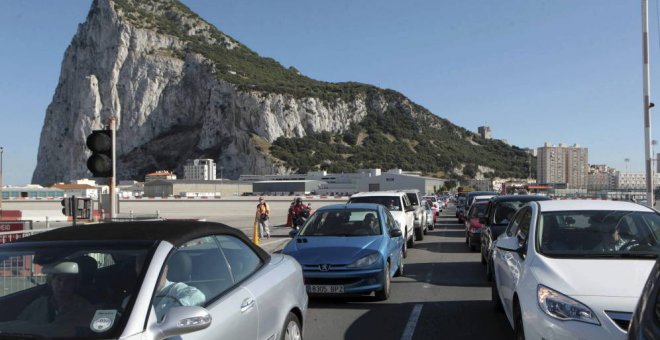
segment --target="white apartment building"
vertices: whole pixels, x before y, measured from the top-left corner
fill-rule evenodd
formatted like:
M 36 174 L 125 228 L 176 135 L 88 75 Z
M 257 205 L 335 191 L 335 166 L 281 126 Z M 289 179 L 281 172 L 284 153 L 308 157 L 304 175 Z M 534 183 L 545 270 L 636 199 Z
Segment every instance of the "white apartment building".
M 189 180 L 216 180 L 216 167 L 215 162 L 211 159 L 194 159 L 192 160 L 188 160 L 184 167 L 184 179 Z
M 563 143 L 556 146 L 545 142 L 544 146 L 537 149 L 537 182 L 545 184 L 557 184 L 566 183 L 568 188 L 577 189 L 587 188 L 588 156 L 588 149 L 580 147 L 577 143 L 570 147 Z
M 646 190 L 646 175 L 643 173 L 623 173 L 619 172 L 616 177 L 616 183 L 618 189 L 627 189 Z M 656 173 L 654 175 L 654 186 L 657 188 L 660 184 L 660 174 Z

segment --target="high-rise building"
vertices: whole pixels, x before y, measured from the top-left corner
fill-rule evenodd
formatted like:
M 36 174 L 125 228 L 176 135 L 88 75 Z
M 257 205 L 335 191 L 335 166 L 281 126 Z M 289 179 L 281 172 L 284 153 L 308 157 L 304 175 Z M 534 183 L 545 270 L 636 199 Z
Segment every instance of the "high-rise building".
M 488 126 L 481 126 L 479 127 L 478 128 L 478 133 L 482 138 L 487 139 L 491 139 L 492 137 L 491 128 Z
M 583 148 L 576 144 L 570 147 L 563 143 L 556 146 L 545 142 L 544 147 L 539 147 L 537 151 L 537 181 L 540 183 L 555 184 L 566 183 L 569 188 L 582 189 L 587 187 L 587 174 L 589 169 L 588 160 L 588 148 Z
M 215 162 L 211 159 L 195 159 L 193 160 L 188 160 L 184 167 L 184 179 L 197 180 L 216 180 L 216 167 Z

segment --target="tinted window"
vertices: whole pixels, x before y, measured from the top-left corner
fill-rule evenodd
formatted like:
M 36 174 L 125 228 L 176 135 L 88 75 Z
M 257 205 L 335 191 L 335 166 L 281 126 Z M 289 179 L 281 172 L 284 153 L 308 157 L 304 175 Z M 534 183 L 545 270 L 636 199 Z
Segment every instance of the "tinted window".
M 488 206 L 488 204 L 474 204 L 471 208 L 468 214 L 468 218 L 479 218 L 484 217 Z
M 412 205 L 419 205 L 418 196 L 416 193 L 406 193 L 407 196 L 409 200 Z
M 516 235 L 518 231 L 518 227 L 524 215 L 520 212 L 514 215 L 513 216 L 513 220 L 509 225 L 506 232 L 507 236 L 511 237 Z
M 524 211 L 520 214 L 522 215 L 518 226 L 518 230 L 515 235 L 518 237 L 519 242 L 521 246 L 525 243 L 528 235 L 531 222 L 531 217 L 532 213 L 530 208 L 524 208 Z

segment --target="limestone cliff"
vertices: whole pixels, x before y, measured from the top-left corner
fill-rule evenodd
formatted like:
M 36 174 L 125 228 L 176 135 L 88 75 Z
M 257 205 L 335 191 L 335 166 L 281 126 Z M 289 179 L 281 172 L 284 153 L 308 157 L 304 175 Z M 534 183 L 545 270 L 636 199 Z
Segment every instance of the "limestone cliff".
M 65 53 L 59 81 L 52 102 L 47 108 L 39 146 L 37 166 L 33 175 L 33 183 L 49 183 L 91 176 L 85 165 L 89 154 L 85 145 L 86 136 L 94 129 L 101 129 L 114 114 L 118 119 L 117 145 L 118 179 L 143 179 L 147 172 L 159 169 L 173 170 L 181 174 L 184 160 L 194 158 L 212 158 L 224 167 L 224 177 L 235 178 L 242 173 L 258 173 L 273 169 L 284 173 L 291 170 L 286 163 L 270 155 L 269 145 L 279 137 L 302 137 L 323 131 L 340 132 L 361 121 L 370 113 L 386 113 L 395 107 L 426 127 L 442 128 L 451 124 L 402 97 L 394 100 L 372 86 L 353 83 L 334 84 L 309 79 L 292 68 L 285 68 L 271 58 L 263 58 L 206 22 L 176 0 L 94 0 L 86 21 L 81 24 Z

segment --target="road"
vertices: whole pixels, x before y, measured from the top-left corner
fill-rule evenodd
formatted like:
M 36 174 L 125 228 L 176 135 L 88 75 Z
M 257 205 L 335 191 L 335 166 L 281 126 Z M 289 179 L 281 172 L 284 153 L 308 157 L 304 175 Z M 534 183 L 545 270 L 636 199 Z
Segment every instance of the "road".
M 470 252 L 465 243 L 463 228 L 455 219 L 455 209 L 451 206 L 442 213 L 435 230 L 431 231 L 409 251 L 405 263 L 404 276 L 393 279 L 390 299 L 383 302 L 375 302 L 369 297 L 311 299 L 305 326 L 305 339 L 403 339 L 509 339 L 513 337 L 512 330 L 504 314 L 496 314 L 491 307 L 490 283 L 486 281 L 478 252 Z M 122 202 L 122 212 L 132 211 L 136 214 L 154 213 L 157 209 L 163 217 L 181 219 L 199 218 L 221 222 L 240 229 L 251 238 L 256 202 L 249 201 L 138 202 Z M 273 227 L 273 239 L 263 241 L 261 246 L 269 252 L 279 251 L 288 240 L 288 228 Z M 270 200 L 273 226 L 284 224 L 290 201 Z M 16 202 L 5 209 L 60 209 L 58 201 L 47 203 Z M 314 208 L 342 202 L 338 201 L 312 202 Z
M 314 340 L 327 339 L 505 339 L 513 339 L 513 332 L 504 314 L 495 313 L 491 305 L 490 283 L 486 281 L 478 252 L 470 252 L 464 242 L 464 231 L 454 216 L 455 209 L 451 208 L 444 211 L 435 230 L 431 231 L 408 252 L 403 277 L 393 279 L 390 299 L 384 302 L 374 302 L 370 297 L 311 299 L 305 327 L 305 338 Z

